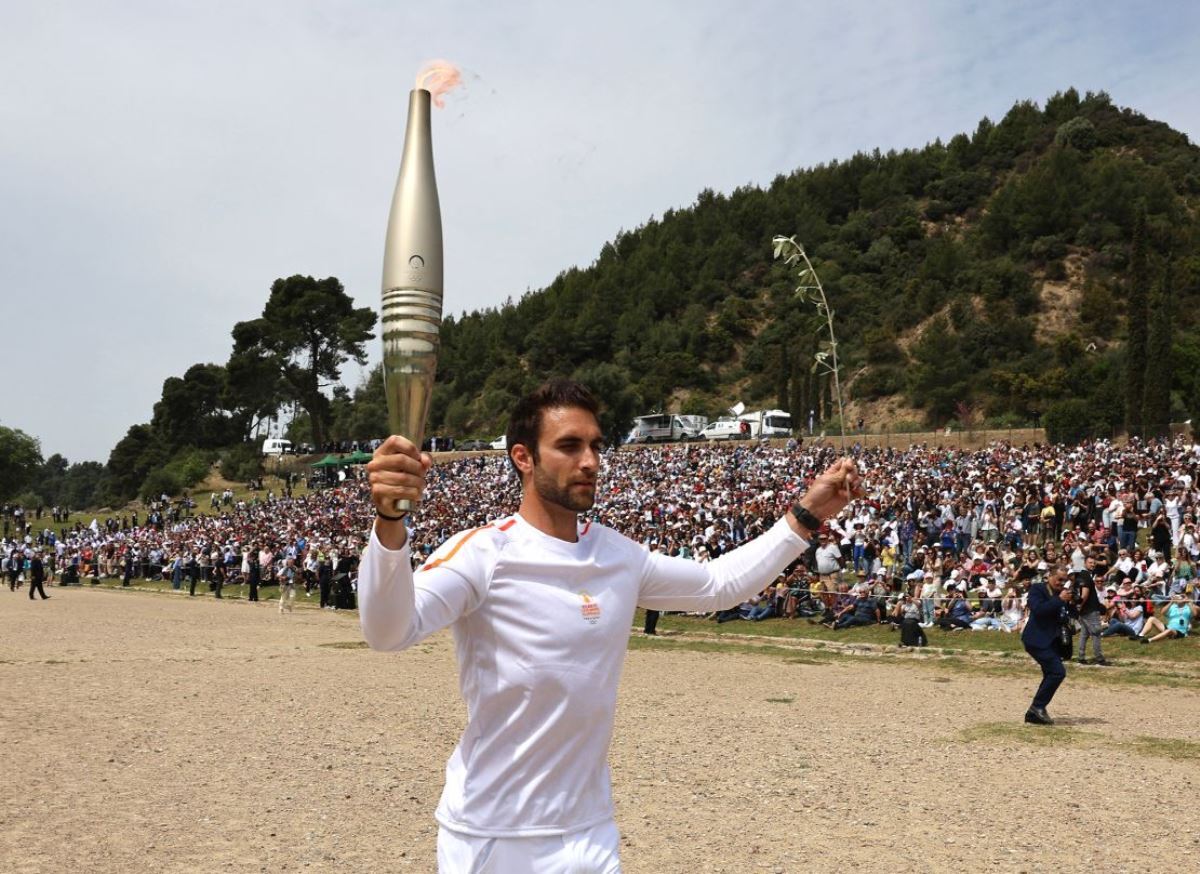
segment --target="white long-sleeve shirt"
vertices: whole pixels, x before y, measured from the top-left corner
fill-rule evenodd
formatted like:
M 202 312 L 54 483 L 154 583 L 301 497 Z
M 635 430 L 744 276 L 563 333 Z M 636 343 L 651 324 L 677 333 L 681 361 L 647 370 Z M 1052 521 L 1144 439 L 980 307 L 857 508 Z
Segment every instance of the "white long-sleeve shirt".
M 435 816 L 444 827 L 470 835 L 500 837 L 562 834 L 607 821 L 613 814 L 607 755 L 612 733 L 618 682 L 636 605 L 659 610 L 699 611 L 730 608 L 763 588 L 808 547 L 783 518 L 765 534 L 704 565 L 651 552 L 613 530 L 597 524 L 581 525 L 577 542 L 566 542 L 542 533 L 517 515 L 450 538 L 414 575 L 408 547 L 388 551 L 373 533 L 361 561 L 358 593 L 361 625 L 367 642 L 374 649 L 399 651 L 451 625 L 469 722 L 446 767 L 446 785 Z

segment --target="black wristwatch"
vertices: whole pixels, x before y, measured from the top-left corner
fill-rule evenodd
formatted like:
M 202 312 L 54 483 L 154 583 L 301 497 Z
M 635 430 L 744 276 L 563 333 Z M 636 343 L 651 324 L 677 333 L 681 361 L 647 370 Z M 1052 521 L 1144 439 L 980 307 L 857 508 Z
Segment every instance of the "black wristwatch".
M 796 502 L 791 509 L 791 513 L 802 528 L 808 531 L 814 536 L 818 533 L 823 524 L 821 520 L 800 504 Z

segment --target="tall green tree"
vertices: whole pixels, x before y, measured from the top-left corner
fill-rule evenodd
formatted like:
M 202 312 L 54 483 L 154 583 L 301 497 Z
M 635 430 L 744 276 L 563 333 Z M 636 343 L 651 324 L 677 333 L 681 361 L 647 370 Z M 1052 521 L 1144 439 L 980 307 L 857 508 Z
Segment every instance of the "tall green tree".
M 37 473 L 36 478 L 39 494 L 51 505 L 60 503 L 68 470 L 70 465 L 67 459 L 59 453 L 54 453 L 46 459 Z
M 1172 262 L 1169 258 L 1162 275 L 1149 297 L 1150 316 L 1144 374 L 1144 400 L 1142 410 L 1143 429 L 1147 436 L 1166 436 L 1169 432 L 1169 426 L 1171 409 L 1173 316 L 1172 309 L 1174 274 Z
M 83 508 L 95 506 L 97 502 L 97 492 L 104 475 L 104 466 L 97 461 L 86 461 L 73 464 L 66 471 L 62 489 L 55 502 L 74 508 Z
M 222 405 L 229 411 L 241 441 L 247 441 L 261 422 L 276 415 L 286 396 L 286 388 L 277 361 L 260 347 L 232 353 L 225 367 L 225 383 L 222 396 Z
M 156 435 L 149 424 L 138 424 L 130 427 L 125 436 L 114 447 L 105 466 L 103 479 L 97 489 L 97 501 L 116 506 L 124 503 L 137 495 L 139 487 L 153 467 L 167 463 L 169 453 L 165 445 Z
M 186 371 L 183 377 L 169 377 L 164 383 L 160 401 L 155 404 L 152 426 L 156 434 L 173 449 L 185 446 L 194 446 L 202 448 L 217 448 L 238 441 L 237 426 L 223 407 L 226 385 L 226 369 L 216 364 L 195 364 Z
M 39 441 L 35 438 L 18 429 L 10 428 L 0 425 L 0 500 L 14 497 L 23 489 L 32 484 L 43 463 Z
M 1147 290 L 1148 276 L 1146 225 L 1146 210 L 1144 204 L 1140 204 L 1135 215 L 1129 270 L 1125 383 L 1126 432 L 1131 435 L 1141 435 L 1144 431 L 1145 423 L 1143 418 L 1149 311 Z
M 308 413 L 314 440 L 319 446 L 326 441 L 332 406 L 323 389 L 339 380 L 342 365 L 350 359 L 364 365 L 367 356 L 365 342 L 372 339 L 377 316 L 372 307 L 356 308 L 339 280 L 333 277 L 318 280 L 308 276 L 297 275 L 274 281 L 261 317 L 251 321 L 239 322 L 233 327 L 234 355 L 255 353 L 272 361 L 288 393 Z

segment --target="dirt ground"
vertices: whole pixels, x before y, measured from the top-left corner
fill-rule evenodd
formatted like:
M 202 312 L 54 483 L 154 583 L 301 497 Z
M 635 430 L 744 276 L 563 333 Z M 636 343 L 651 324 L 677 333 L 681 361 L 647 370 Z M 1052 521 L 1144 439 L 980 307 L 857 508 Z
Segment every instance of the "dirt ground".
M 380 654 L 361 649 L 355 617 L 310 609 L 282 617 L 271 603 L 217 602 L 209 598 L 53 588 L 46 603 L 0 591 L 0 713 L 7 741 L 0 749 L 0 871 L 12 872 L 434 871 L 436 824 L 431 816 L 442 784 L 442 769 L 464 722 L 447 633 L 405 654 Z M 1197 870 L 1200 866 L 1200 691 L 1188 688 L 1110 686 L 1068 682 L 1051 708 L 1069 727 L 1058 744 L 1034 743 L 1019 723 L 1035 676 L 1004 678 L 852 658 L 816 663 L 765 655 L 634 649 L 628 656 L 611 759 L 626 872 L 979 871 Z

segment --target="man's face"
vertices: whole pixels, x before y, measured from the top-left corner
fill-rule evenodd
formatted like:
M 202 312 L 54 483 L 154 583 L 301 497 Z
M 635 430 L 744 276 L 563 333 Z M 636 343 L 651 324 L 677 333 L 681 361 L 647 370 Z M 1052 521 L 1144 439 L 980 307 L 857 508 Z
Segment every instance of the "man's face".
M 582 408 L 564 407 L 545 410 L 542 414 L 537 458 L 533 462 L 533 486 L 542 500 L 576 512 L 589 510 L 594 505 L 601 450 L 603 446 L 602 434 L 595 416 Z

